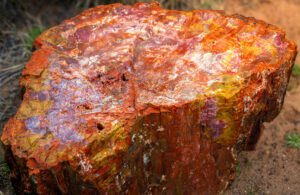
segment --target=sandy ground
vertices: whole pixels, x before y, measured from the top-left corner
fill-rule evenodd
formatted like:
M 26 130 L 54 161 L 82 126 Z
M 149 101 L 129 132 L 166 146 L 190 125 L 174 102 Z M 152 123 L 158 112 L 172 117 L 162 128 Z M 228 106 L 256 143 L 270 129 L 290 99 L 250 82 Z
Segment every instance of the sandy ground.
M 261 195 L 265 194 L 278 195 L 300 195 L 300 149 L 290 148 L 283 145 L 285 143 L 284 136 L 292 132 L 296 132 L 300 133 L 300 78 L 291 77 L 289 91 L 287 92 L 283 109 L 274 121 L 265 124 L 260 138 L 254 151 L 244 151 L 240 153 L 236 167 L 237 171 L 234 181 L 223 195 Z M 239 13 L 246 16 L 252 16 L 282 28 L 287 32 L 287 37 L 300 45 L 300 15 L 300 0 L 224 0 L 224 4 L 218 7 L 223 7 L 228 14 Z M 19 90 L 18 85 L 19 81 L 17 77 L 14 81 L 0 88 L 0 96 L 18 108 L 20 101 Z M 0 193 L 9 194 L 14 194 L 8 180 L 9 171 L 4 167 L 3 160 L 3 151 L 0 143 Z M 6 121 L 0 121 L 0 135 L 3 126 Z M 300 56 L 295 63 L 300 64 Z M 50 26 L 57 24 L 50 21 Z

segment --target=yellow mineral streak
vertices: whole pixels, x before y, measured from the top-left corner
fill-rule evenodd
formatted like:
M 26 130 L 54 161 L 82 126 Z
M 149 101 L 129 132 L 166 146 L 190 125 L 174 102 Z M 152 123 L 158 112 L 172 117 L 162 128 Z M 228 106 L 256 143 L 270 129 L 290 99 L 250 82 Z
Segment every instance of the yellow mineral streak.
M 16 118 L 20 120 L 21 119 L 26 119 L 34 116 L 38 116 L 45 115 L 51 107 L 53 105 L 53 101 L 46 100 L 44 101 L 30 100 L 22 103 L 16 115 Z

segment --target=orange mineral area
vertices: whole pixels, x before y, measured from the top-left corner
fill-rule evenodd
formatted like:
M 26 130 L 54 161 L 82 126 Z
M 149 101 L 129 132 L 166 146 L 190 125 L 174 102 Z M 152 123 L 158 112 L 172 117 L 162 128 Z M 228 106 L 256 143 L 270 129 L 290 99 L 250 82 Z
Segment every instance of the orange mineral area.
M 21 106 L 15 116 L 6 124 L 1 139 L 6 147 L 6 159 L 10 167 L 12 180 L 18 193 L 59 194 L 162 194 L 213 194 L 223 191 L 234 177 L 235 152 L 244 149 L 253 149 L 259 136 L 261 123 L 272 120 L 280 111 L 296 54 L 296 45 L 285 38 L 284 31 L 258 20 L 237 15 L 229 16 L 220 11 L 197 10 L 187 12 L 163 9 L 156 4 L 139 3 L 132 6 L 117 4 L 96 7 L 85 11 L 71 19 L 42 33 L 34 42 L 37 49 L 25 67 L 20 84 L 26 89 Z

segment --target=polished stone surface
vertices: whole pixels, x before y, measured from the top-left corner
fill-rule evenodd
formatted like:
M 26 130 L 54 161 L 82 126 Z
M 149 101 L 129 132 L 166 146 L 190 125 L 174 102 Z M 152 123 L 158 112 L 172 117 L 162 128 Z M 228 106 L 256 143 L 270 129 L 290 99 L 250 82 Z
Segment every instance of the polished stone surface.
M 296 47 L 294 43 L 286 39 L 284 31 L 253 18 L 246 18 L 238 15 L 226 16 L 223 12 L 200 10 L 187 12 L 161 9 L 157 4 L 141 4 L 130 6 L 115 4 L 93 8 L 44 32 L 35 42 L 37 49 L 25 67 L 20 84 L 26 88 L 23 101 L 17 113 L 6 125 L 1 139 L 6 147 L 6 158 L 12 170 L 12 177 L 16 187 L 21 191 L 43 194 L 64 193 L 104 193 L 145 194 L 149 193 L 184 194 L 213 194 L 224 190 L 234 175 L 235 154 L 237 150 L 253 148 L 258 137 L 261 123 L 272 120 L 280 111 L 296 53 Z

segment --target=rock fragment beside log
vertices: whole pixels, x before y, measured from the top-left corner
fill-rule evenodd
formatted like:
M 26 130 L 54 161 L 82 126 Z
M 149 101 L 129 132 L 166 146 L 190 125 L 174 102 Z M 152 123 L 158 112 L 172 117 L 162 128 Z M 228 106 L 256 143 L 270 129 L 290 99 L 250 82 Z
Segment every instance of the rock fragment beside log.
M 44 32 L 34 43 L 37 48 L 22 74 L 21 85 L 26 89 L 21 106 L 16 114 L 5 126 L 2 137 L 14 187 L 18 193 L 61 194 L 214 194 L 224 190 L 233 178 L 236 152 L 245 149 L 253 149 L 259 136 L 262 122 L 273 120 L 280 111 L 296 54 L 296 47 L 294 43 L 286 39 L 284 31 L 258 20 L 237 15 L 229 16 L 217 11 L 197 10 L 187 12 L 161 9 L 157 4 L 138 3 L 132 6 L 117 4 L 96 7 L 88 10 L 69 20 Z

